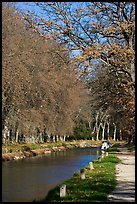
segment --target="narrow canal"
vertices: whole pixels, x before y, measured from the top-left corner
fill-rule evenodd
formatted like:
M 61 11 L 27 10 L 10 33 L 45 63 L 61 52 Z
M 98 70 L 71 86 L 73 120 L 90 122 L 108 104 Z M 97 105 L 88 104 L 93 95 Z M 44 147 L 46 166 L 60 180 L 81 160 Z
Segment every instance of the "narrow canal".
M 90 162 L 96 159 L 100 153 L 99 148 L 82 148 L 77 149 L 73 149 L 60 152 L 55 152 L 51 154 L 44 156 L 40 156 L 31 158 L 27 158 L 16 161 L 3 162 L 2 167 L 2 202 L 32 202 L 33 200 L 37 200 L 45 198 L 49 190 L 60 184 L 71 177 L 74 173 L 78 171 Z

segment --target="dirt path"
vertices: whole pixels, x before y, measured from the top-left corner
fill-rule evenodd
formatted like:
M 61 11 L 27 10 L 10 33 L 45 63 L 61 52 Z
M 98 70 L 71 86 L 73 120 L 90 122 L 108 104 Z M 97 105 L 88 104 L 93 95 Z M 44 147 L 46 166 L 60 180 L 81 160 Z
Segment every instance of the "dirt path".
M 119 149 L 120 151 L 117 156 L 121 161 L 120 163 L 116 165 L 116 169 L 117 185 L 114 191 L 111 192 L 108 197 L 108 202 L 135 202 L 135 155 L 134 155 L 123 145 L 121 145 Z

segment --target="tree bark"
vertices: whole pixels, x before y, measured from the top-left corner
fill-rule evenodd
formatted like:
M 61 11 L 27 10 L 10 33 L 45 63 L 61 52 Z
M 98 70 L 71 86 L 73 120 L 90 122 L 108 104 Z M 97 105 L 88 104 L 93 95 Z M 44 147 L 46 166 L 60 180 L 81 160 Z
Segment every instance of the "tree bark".
M 40 143 L 43 143 L 43 136 L 41 131 L 39 134 L 39 137 Z
M 94 134 L 96 129 L 96 124 L 95 124 L 93 129 L 92 134 Z
M 104 140 L 104 135 L 105 137 L 104 133 L 105 135 L 105 122 L 104 125 L 102 127 L 102 140 Z
M 60 137 L 60 141 L 63 141 L 63 137 L 61 135 Z
M 110 127 L 109 125 L 111 124 L 108 122 L 107 123 L 107 131 L 108 139 L 109 139 Z
M 65 142 L 66 139 L 66 135 L 63 136 L 63 141 Z
M 133 57 L 131 64 L 131 77 L 133 82 L 135 83 L 135 66 L 134 59 Z M 129 38 L 129 48 L 133 50 L 133 31 L 131 35 Z
M 97 136 L 96 134 L 96 139 L 98 142 L 99 138 L 99 134 L 100 128 L 100 123 L 98 127 L 96 127 Z
M 2 143 L 5 144 L 6 142 L 6 130 L 4 126 L 4 129 L 2 131 Z
M 57 134 L 56 136 L 56 142 L 60 141 L 59 140 L 59 138 Z
M 53 135 L 53 141 L 55 144 L 55 135 Z
M 15 134 L 15 142 L 18 143 L 19 131 L 17 130 Z
M 120 130 L 120 142 L 122 140 L 122 136 L 121 129 Z
M 113 139 L 115 142 L 116 138 L 116 125 L 117 124 L 113 123 L 114 127 L 114 134 Z

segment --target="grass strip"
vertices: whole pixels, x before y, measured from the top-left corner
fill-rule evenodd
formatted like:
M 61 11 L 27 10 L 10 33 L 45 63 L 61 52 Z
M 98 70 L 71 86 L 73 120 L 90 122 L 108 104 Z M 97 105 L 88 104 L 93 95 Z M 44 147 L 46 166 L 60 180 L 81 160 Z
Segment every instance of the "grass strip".
M 75 146 L 73 147 L 77 146 L 79 147 L 82 142 L 84 142 L 90 146 L 91 145 L 99 146 L 101 145 L 101 141 L 84 140 L 80 140 L 76 141 L 64 141 L 64 142 L 62 141 L 45 143 L 41 144 L 12 144 L 2 145 L 2 154 L 7 153 L 16 153 L 22 151 L 20 152 L 34 150 L 39 149 L 50 148 L 63 146 L 64 147 Z
M 63 183 L 66 184 L 66 196 L 61 198 L 60 197 L 60 186 L 58 186 L 50 191 L 49 192 L 45 199 L 37 202 L 92 202 L 107 201 L 107 196 L 110 191 L 114 190 L 114 189 L 116 185 L 116 174 L 115 165 L 121 161 L 117 158 L 115 154 L 108 154 L 110 155 L 106 156 L 99 161 L 98 159 L 93 161 L 94 170 L 90 170 L 89 165 L 85 166 L 84 169 L 86 178 L 83 180 L 80 179 L 80 172 L 75 173 L 70 179 Z

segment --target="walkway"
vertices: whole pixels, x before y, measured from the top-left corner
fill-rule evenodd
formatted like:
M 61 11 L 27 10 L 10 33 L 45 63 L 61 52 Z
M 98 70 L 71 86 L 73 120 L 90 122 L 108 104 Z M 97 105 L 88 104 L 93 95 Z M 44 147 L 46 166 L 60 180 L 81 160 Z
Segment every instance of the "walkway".
M 108 197 L 109 201 L 107 202 L 135 202 L 135 155 L 134 155 L 123 145 L 121 145 L 119 149 L 120 151 L 117 156 L 121 161 L 120 163 L 116 165 L 116 169 L 117 185 L 114 191 L 111 192 Z

